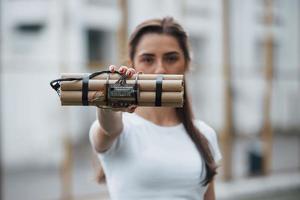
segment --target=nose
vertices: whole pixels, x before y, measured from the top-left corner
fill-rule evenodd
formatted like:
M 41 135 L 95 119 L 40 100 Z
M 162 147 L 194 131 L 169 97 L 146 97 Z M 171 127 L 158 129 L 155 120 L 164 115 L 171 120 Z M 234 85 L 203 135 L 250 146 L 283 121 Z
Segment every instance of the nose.
M 155 74 L 166 74 L 166 68 L 164 66 L 163 62 L 159 61 L 161 62 L 157 62 L 157 65 L 155 69 Z

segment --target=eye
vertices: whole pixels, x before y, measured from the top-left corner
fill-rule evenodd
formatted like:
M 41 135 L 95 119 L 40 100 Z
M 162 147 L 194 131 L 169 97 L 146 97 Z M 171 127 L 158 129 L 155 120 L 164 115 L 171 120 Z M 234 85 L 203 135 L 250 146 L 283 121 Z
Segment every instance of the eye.
M 141 62 L 148 64 L 152 64 L 154 62 L 154 58 L 149 56 L 145 56 L 141 58 Z
M 166 61 L 170 63 L 173 63 L 177 61 L 178 59 L 178 55 L 172 54 L 174 55 L 167 55 L 165 58 Z

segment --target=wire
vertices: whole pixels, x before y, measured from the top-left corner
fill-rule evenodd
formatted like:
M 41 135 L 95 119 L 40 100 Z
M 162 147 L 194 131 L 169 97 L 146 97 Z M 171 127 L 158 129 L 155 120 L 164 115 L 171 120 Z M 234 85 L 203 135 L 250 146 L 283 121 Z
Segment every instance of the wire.
M 50 86 L 56 91 L 59 96 L 60 96 L 60 86 L 61 88 L 60 82 L 67 81 L 76 81 L 83 80 L 83 77 L 79 78 L 62 78 L 53 80 L 50 82 Z M 95 72 L 89 75 L 89 79 L 92 79 L 97 76 L 105 73 L 109 74 L 112 73 L 116 73 L 120 75 L 121 76 L 119 80 L 115 83 L 121 84 L 119 85 L 124 85 L 126 82 L 127 75 L 123 75 L 119 72 L 118 71 L 112 72 L 108 70 L 103 70 L 105 71 L 101 71 Z

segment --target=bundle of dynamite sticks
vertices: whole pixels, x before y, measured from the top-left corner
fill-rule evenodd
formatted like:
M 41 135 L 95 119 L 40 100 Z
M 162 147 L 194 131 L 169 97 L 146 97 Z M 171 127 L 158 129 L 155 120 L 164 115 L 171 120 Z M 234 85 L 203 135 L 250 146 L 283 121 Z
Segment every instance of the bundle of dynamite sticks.
M 135 74 L 131 77 L 126 79 L 126 84 L 132 85 L 136 85 L 138 91 L 136 97 L 136 102 L 138 106 L 157 106 L 156 102 L 159 96 L 160 106 L 169 107 L 182 107 L 184 102 L 184 76 L 175 74 L 165 74 L 161 75 L 155 74 Z M 116 84 L 118 79 L 119 81 L 120 75 L 116 74 L 101 74 L 88 80 L 88 91 L 86 95 L 87 97 L 88 105 L 93 106 L 105 106 L 109 105 L 108 101 L 109 101 L 107 93 L 108 84 L 111 85 Z M 60 82 L 60 98 L 62 106 L 78 106 L 83 105 L 82 95 L 83 95 L 83 80 L 73 80 L 71 81 L 64 81 Z M 81 78 L 85 76 L 85 74 L 79 73 L 66 73 L 62 74 L 62 78 Z M 157 77 L 159 76 L 163 79 L 160 83 L 160 89 L 161 90 L 157 91 L 158 84 Z M 120 100 L 122 100 L 122 96 L 120 96 Z

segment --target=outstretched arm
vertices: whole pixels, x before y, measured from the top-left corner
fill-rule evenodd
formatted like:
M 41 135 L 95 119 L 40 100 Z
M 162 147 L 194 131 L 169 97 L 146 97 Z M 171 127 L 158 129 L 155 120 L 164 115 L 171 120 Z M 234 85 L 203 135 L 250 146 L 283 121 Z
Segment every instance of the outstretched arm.
M 122 115 L 122 111 L 129 112 L 133 112 L 136 107 L 137 106 L 130 106 L 130 107 L 123 109 L 119 109 L 119 111 L 115 111 L 106 109 L 97 108 L 97 115 L 98 123 L 94 123 L 91 129 L 92 138 L 94 145 L 95 150 L 100 153 L 106 151 L 111 146 L 113 142 L 121 133 L 123 129 Z M 131 69 L 126 68 L 128 67 L 122 66 L 118 71 L 122 74 L 126 73 L 128 76 L 132 76 L 135 72 L 135 70 L 131 68 Z M 114 66 L 110 66 L 110 71 L 114 72 L 116 70 Z

